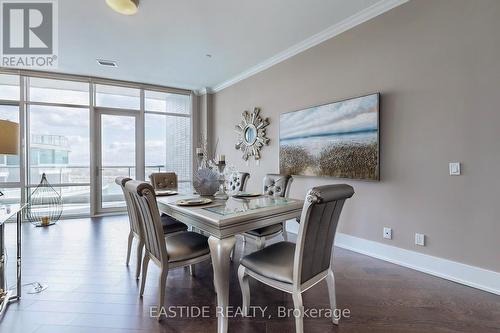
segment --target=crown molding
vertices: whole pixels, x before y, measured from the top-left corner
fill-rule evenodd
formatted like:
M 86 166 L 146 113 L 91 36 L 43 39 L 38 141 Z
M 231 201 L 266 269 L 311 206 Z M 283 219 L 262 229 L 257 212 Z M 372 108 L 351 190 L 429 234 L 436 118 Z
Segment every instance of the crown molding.
M 206 95 L 207 94 L 211 94 L 215 92 L 211 89 L 212 88 L 206 87 L 199 89 L 195 91 L 195 94 L 198 96 Z
M 381 0 L 373 5 L 364 9 L 359 12 L 324 30 L 302 41 L 266 60 L 252 67 L 236 76 L 217 85 L 212 88 L 212 92 L 218 92 L 245 79 L 250 77 L 288 59 L 317 45 L 369 20 L 403 4 L 411 0 Z

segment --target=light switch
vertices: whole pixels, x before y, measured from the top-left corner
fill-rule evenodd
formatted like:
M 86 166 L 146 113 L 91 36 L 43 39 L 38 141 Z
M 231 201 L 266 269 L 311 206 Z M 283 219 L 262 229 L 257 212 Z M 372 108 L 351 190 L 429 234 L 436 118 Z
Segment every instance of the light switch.
M 456 176 L 457 175 L 461 175 L 461 166 L 460 162 L 452 162 L 450 163 L 449 164 L 449 174 L 452 175 Z
M 415 236 L 415 244 L 421 246 L 425 246 L 425 236 L 424 234 L 416 233 Z

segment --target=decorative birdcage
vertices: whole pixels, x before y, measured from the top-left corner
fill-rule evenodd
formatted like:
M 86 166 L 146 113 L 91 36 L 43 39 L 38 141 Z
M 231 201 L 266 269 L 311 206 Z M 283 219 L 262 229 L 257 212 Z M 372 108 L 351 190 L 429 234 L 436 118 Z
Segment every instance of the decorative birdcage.
M 26 217 L 30 222 L 36 226 L 48 226 L 56 223 L 61 217 L 63 210 L 63 204 L 61 195 L 54 189 L 48 181 L 45 173 L 43 173 L 40 183 L 33 191 L 29 197 L 28 202 L 29 204 L 26 211 Z

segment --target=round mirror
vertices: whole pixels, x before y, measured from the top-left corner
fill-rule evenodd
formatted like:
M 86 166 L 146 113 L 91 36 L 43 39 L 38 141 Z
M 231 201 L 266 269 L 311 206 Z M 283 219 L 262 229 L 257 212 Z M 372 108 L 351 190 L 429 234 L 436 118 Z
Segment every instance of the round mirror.
M 249 145 L 251 145 L 256 141 L 257 137 L 257 130 L 255 126 L 253 125 L 249 125 L 245 128 L 244 133 L 244 135 L 246 143 Z

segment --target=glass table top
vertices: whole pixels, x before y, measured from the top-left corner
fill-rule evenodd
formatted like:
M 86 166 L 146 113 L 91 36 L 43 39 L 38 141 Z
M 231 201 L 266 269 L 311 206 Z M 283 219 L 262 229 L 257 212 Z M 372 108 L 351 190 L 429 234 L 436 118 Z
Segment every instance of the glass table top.
M 11 218 L 12 218 L 21 210 L 27 205 L 25 204 L 10 204 L 8 205 L 0 204 L 0 224 L 2 224 Z
M 232 197 L 225 201 L 219 204 L 219 201 L 216 202 L 218 205 L 204 208 L 202 208 L 206 210 L 224 216 L 247 212 L 248 211 L 264 208 L 282 206 L 294 201 L 289 199 L 280 197 L 264 196 L 259 197 L 251 198 L 236 198 Z

